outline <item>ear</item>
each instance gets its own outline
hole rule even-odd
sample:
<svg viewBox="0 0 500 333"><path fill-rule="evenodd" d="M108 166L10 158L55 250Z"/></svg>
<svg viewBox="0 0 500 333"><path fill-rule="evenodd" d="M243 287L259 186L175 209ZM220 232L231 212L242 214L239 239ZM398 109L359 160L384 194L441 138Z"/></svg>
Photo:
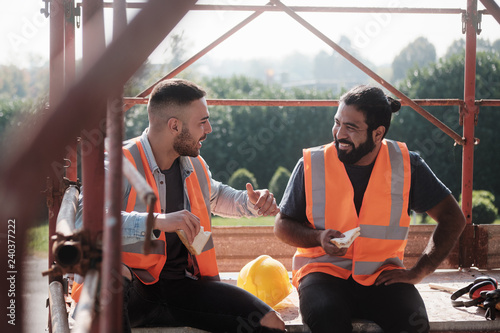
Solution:
<svg viewBox="0 0 500 333"><path fill-rule="evenodd" d="M167 126L170 132L174 134L179 133L181 132L182 128L182 123L178 118L172 117L167 122Z"/></svg>
<svg viewBox="0 0 500 333"><path fill-rule="evenodd" d="M385 132L385 128L384 126L380 126L372 132L373 138L374 143L377 144L381 142L384 136Z"/></svg>

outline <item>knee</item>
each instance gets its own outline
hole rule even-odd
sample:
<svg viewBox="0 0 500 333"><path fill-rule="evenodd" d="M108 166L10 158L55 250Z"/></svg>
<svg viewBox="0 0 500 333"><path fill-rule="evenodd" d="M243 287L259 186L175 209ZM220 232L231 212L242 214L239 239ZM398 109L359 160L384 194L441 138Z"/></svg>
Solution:
<svg viewBox="0 0 500 333"><path fill-rule="evenodd" d="M281 331L285 331L285 324L278 312L272 311L266 314L260 321L260 325L264 327L281 330Z"/></svg>

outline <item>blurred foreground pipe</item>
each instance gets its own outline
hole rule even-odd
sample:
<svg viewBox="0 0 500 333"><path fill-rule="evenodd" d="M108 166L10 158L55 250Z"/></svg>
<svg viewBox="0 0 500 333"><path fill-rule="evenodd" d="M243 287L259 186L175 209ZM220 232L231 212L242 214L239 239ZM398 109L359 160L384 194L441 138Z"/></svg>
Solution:
<svg viewBox="0 0 500 333"><path fill-rule="evenodd" d="M86 275L85 278L82 291L78 305L78 310L76 316L74 328L72 329L72 333L85 333L90 332L95 313L96 295L99 282L99 272L95 269L90 269Z"/></svg>
<svg viewBox="0 0 500 333"><path fill-rule="evenodd" d="M139 197L148 207L148 218L146 224L146 231L145 235L144 248L143 250L144 254L149 254L151 246L151 233L153 229L154 223L154 208L157 198L154 191L145 179L126 157L123 157L123 173L130 183L135 189Z"/></svg>
<svg viewBox="0 0 500 333"><path fill-rule="evenodd" d="M49 286L49 300L51 317L51 321L52 333L69 333L68 315L65 302L63 288L61 283L57 281L53 281Z"/></svg>

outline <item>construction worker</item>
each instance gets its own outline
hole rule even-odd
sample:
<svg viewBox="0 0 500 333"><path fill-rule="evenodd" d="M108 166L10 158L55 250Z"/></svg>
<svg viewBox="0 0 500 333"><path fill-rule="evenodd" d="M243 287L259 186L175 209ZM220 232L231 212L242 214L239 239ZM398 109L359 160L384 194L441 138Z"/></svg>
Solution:
<svg viewBox="0 0 500 333"><path fill-rule="evenodd" d="M302 319L313 332L352 332L352 318L367 319L375 322L386 332L427 332L429 328L428 316L422 299L414 285L436 269L453 248L465 225L465 219L460 208L448 189L436 177L418 154L409 151L406 144L385 139L391 120L392 113L400 110L401 104L376 87L358 86L343 95L334 119L333 142L320 147L305 149L291 176L280 206L280 212L276 217L275 234L284 242L297 247L293 262L293 283L298 289ZM427 213L438 223L426 249L414 267L405 268L402 261L410 222L410 210ZM360 226L360 234L348 248L339 248L329 240L343 237L343 233Z"/></svg>
<svg viewBox="0 0 500 333"><path fill-rule="evenodd" d="M247 291L227 283L220 282L215 256L213 240L209 239L200 255L191 255L175 231L183 229L190 244L203 226L205 231L211 231L211 213L227 217L247 217L276 215L279 211L273 196L268 190L255 190L247 183L247 191L239 191L212 179L208 166L199 154L202 143L212 131L204 90L190 81L179 79L169 79L158 83L152 91L148 105L149 126L140 137L126 141L123 148L124 154L144 177L155 191L159 199L155 208L155 221L152 253L146 256L142 252L147 214L147 209L131 185L125 179L123 202L122 252L124 284L124 332L131 332L131 327L146 326L187 326L214 332L283 332L285 328L284 322L272 308Z"/></svg>

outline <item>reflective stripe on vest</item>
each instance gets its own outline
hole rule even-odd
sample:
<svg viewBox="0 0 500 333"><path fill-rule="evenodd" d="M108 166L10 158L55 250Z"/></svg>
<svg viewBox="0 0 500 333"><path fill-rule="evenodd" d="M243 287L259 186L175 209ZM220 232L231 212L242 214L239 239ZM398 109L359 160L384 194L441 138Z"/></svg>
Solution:
<svg viewBox="0 0 500 333"><path fill-rule="evenodd" d="M323 272L346 279L352 274L354 279L363 285L371 285L383 270L404 267L402 263L410 219L407 213L411 173L409 154L405 144L384 139L376 161L364 197L362 206L358 218L353 201L354 192L344 166L338 159L334 144L304 150L304 173L306 197L306 214L315 229L333 229L344 232L359 225L361 229L361 234L343 257L328 256L321 247L303 249L298 248L293 260L294 284L298 285L299 279L312 272Z"/></svg>
<svg viewBox="0 0 500 333"><path fill-rule="evenodd" d="M122 249L122 260L144 284L152 284L157 281L166 260L166 246L165 235L163 231L158 238L153 236L152 253L146 256L142 252L143 244L142 240L132 244L123 244ZM209 177L201 157L189 158L194 170L185 180L189 201L186 205L191 212L198 217L205 231L211 231L210 212L210 184ZM146 179L148 183L153 189L159 199L157 185L148 163L145 153L139 138L134 138L123 150L125 156ZM200 255L196 257L200 275L205 278L217 280L219 276L215 256L215 252L212 239L210 239ZM137 195L135 189L131 187L128 200L125 204L127 212L135 211L140 212L147 212L147 207ZM161 213L160 201L156 200L154 212Z"/></svg>

